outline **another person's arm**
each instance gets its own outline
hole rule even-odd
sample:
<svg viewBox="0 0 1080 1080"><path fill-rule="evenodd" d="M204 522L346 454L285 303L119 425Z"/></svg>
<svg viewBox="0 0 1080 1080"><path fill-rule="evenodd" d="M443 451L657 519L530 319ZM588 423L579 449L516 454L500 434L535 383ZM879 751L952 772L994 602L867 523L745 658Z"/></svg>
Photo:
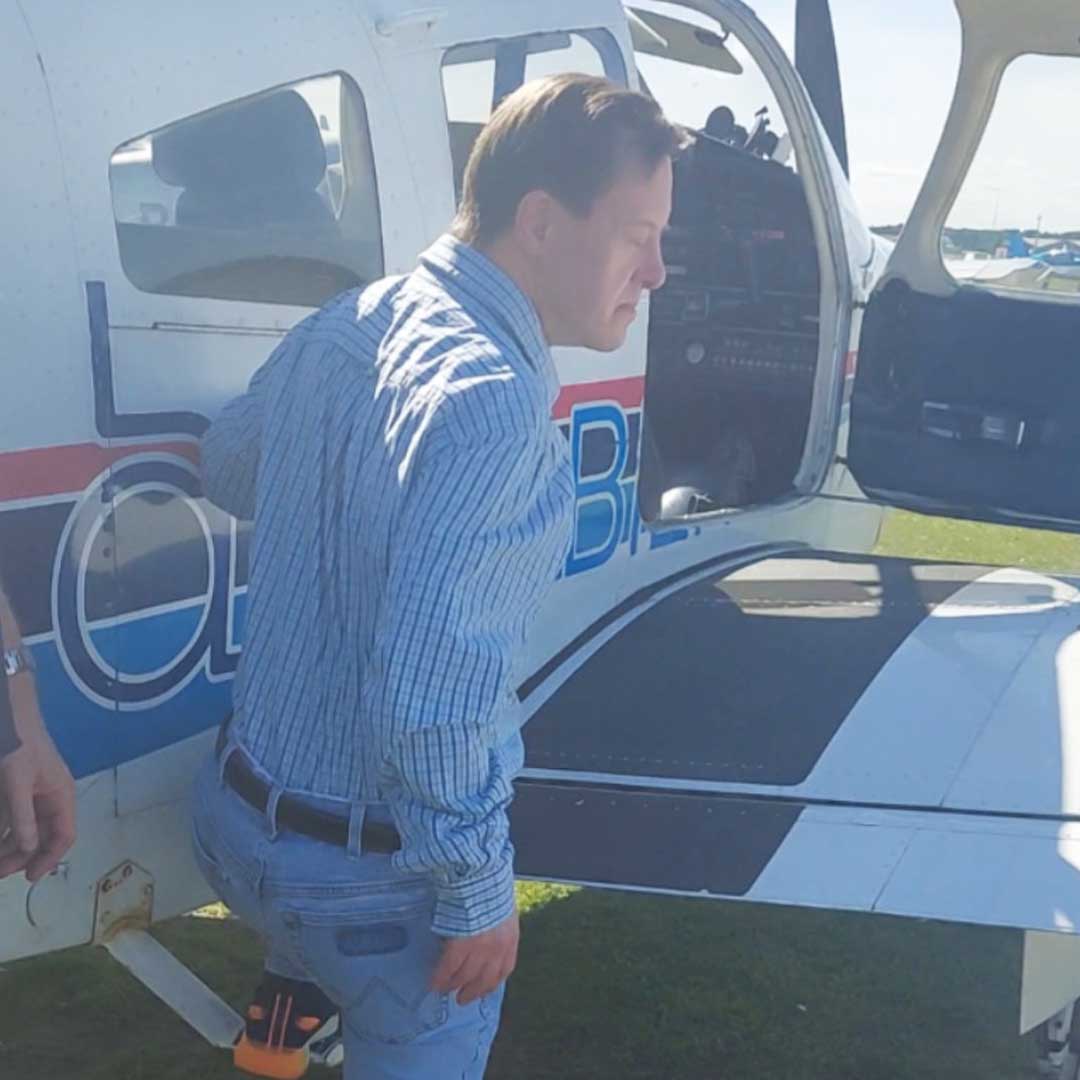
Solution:
<svg viewBox="0 0 1080 1080"><path fill-rule="evenodd" d="M0 748L0 879L23 870L32 882L53 870L75 841L75 788L72 776L46 729L40 713L33 672L23 668L0 683L0 739L10 736ZM0 586L0 631L4 652L22 653L24 645L11 607ZM5 732L5 712L10 715L10 732Z"/></svg>
<svg viewBox="0 0 1080 1080"><path fill-rule="evenodd" d="M8 680L5 664L0 663L0 759L19 747L20 743L15 731L13 713L7 684ZM5 651L2 630L0 630L0 656Z"/></svg>
<svg viewBox="0 0 1080 1080"><path fill-rule="evenodd" d="M459 990L463 1003L494 989L513 968L517 942L512 849L506 812L513 796L512 780L493 751L502 737L496 721L515 696L510 664L554 579L568 541L569 480L548 490L547 444L521 430L520 405L494 389L486 406L474 392L448 407L452 414L426 446L404 498L404 511L392 534L400 554L389 582L384 617L377 629L367 710L381 727L384 759L384 790L402 834L403 849L395 858L402 869L430 874L436 885L435 932L448 939L434 985L442 991Z"/></svg>

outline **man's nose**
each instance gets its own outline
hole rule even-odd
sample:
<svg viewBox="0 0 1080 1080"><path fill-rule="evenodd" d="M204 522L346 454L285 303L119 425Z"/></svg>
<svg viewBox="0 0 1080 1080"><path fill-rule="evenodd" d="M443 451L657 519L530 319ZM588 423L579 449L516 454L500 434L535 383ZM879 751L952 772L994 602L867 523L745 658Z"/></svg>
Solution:
<svg viewBox="0 0 1080 1080"><path fill-rule="evenodd" d="M658 239L651 248L647 262L643 266L641 272L641 282L644 289L649 290L656 290L662 287L666 280L667 272L663 257L661 245Z"/></svg>

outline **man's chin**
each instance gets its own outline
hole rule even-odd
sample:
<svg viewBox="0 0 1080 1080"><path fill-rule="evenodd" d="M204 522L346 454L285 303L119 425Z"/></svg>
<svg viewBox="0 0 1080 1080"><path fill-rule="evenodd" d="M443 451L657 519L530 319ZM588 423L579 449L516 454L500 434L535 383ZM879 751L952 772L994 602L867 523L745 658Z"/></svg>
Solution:
<svg viewBox="0 0 1080 1080"><path fill-rule="evenodd" d="M614 317L605 324L579 328L578 332L548 339L552 347L580 348L607 353L613 352L621 348L626 340L629 329L634 320L634 315L622 314Z"/></svg>
<svg viewBox="0 0 1080 1080"><path fill-rule="evenodd" d="M611 353L620 349L625 342L626 338L626 331L606 335L595 340L589 343L586 347L594 351L605 353Z"/></svg>
<svg viewBox="0 0 1080 1080"><path fill-rule="evenodd" d="M624 345L628 334L629 328L633 321L632 315L629 319L623 318L618 318L611 324L595 334L587 347L596 351L608 353L616 351Z"/></svg>

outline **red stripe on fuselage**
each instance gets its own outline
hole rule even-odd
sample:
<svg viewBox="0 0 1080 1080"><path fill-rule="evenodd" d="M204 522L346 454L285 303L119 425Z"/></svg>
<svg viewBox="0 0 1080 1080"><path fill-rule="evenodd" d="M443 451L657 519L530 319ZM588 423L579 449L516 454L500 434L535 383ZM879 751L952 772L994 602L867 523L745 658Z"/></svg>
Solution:
<svg viewBox="0 0 1080 1080"><path fill-rule="evenodd" d="M174 454L198 463L198 449L196 443L175 441L107 447L95 442L0 453L0 503L80 492L98 475L115 462L136 454L153 452ZM563 387L552 410L555 420L567 420L575 406L596 402L614 402L624 408L633 409L642 407L645 381L642 376L570 385Z"/></svg>
<svg viewBox="0 0 1080 1080"><path fill-rule="evenodd" d="M644 375L620 379L570 385L563 388L553 408L553 415L556 420L568 419L575 405L597 402L614 401L624 408L641 408L643 401L645 382Z"/></svg>
<svg viewBox="0 0 1080 1080"><path fill-rule="evenodd" d="M107 447L94 443L88 443L0 453L0 502L52 496L83 491L92 480L116 461L133 455L150 452L169 453L184 457L195 463L198 459L197 445L191 442L164 442L114 447Z"/></svg>

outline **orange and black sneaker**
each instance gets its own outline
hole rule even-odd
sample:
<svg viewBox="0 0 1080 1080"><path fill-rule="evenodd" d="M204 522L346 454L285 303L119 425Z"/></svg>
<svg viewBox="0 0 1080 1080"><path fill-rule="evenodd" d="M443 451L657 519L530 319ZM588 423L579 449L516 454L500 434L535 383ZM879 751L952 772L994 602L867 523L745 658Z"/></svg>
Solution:
<svg viewBox="0 0 1080 1080"><path fill-rule="evenodd" d="M340 1026L337 1008L314 983L291 979L265 972L246 1013L245 1029L234 1049L234 1067L250 1074L275 1080L297 1080L304 1076L312 1059L324 1064L340 1064Z"/></svg>

